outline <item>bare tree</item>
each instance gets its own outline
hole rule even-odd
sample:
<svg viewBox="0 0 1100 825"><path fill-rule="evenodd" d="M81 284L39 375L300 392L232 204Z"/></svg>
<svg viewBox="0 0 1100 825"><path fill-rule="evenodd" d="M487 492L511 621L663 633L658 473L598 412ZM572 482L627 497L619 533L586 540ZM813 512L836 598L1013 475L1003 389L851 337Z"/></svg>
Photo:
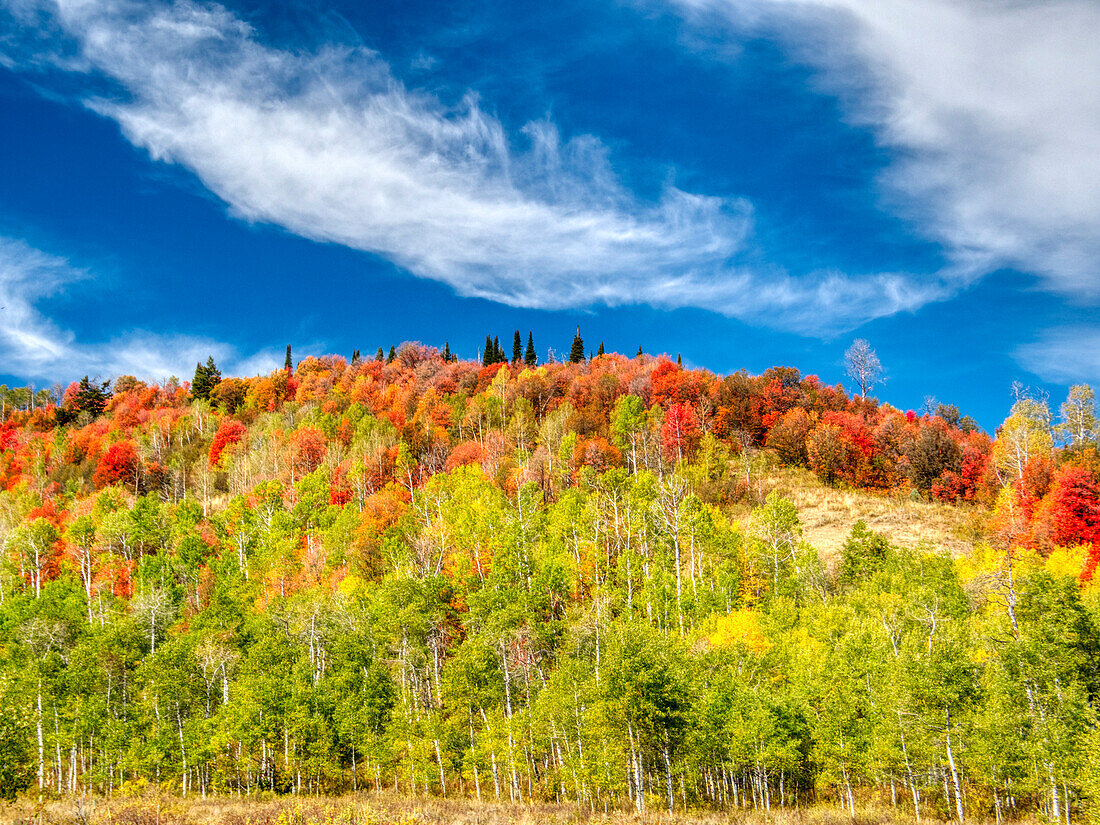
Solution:
<svg viewBox="0 0 1100 825"><path fill-rule="evenodd" d="M866 398L867 393L878 383L882 381L884 372L880 361L874 350L865 339L856 339L845 353L846 372L849 377L856 381L860 388L861 398Z"/></svg>

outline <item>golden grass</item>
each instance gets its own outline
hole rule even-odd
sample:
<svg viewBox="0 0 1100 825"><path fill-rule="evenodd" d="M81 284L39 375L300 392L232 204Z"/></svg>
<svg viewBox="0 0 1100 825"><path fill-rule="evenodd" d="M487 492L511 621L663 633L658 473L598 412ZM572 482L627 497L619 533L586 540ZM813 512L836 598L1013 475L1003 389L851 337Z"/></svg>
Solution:
<svg viewBox="0 0 1100 825"><path fill-rule="evenodd" d="M869 808L859 810L854 820L838 807L820 805L806 809L776 809L769 813L741 810L668 814L659 810L640 815L631 812L594 810L573 804L538 804L480 803L464 799L408 798L385 794L378 796L363 794L335 797L276 797L183 799L169 795L150 795L134 798L70 798L51 801L41 806L26 800L0 809L0 823L51 823L55 825L331 825L543 825L718 825L722 823L752 825L916 825L903 809ZM942 825L939 821L923 817L922 824Z"/></svg>
<svg viewBox="0 0 1100 825"><path fill-rule="evenodd" d="M770 471L764 481L765 492L777 491L795 504L802 524L804 537L830 563L838 557L840 550L856 521L863 520L869 528L886 536L891 543L906 548L915 548L922 543L960 555L969 551L981 533L982 512L973 507L914 500L909 497L857 490L832 488L825 485L810 471L802 468L777 468Z"/></svg>

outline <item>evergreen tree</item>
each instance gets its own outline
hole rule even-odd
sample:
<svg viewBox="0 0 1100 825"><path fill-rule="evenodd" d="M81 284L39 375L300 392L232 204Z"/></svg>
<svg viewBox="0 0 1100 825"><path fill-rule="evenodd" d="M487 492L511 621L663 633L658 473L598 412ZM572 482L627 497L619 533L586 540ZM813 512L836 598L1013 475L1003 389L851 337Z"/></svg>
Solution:
<svg viewBox="0 0 1100 825"><path fill-rule="evenodd" d="M533 341L533 333L529 331L528 339L524 359L525 365L529 367L534 368L537 364L537 357Z"/></svg>
<svg viewBox="0 0 1100 825"><path fill-rule="evenodd" d="M604 343L601 341L598 348L596 353L597 357L605 355L605 350Z"/></svg>
<svg viewBox="0 0 1100 825"><path fill-rule="evenodd" d="M682 359L680 353L678 353L677 357L676 362L678 366L682 366Z"/></svg>
<svg viewBox="0 0 1100 825"><path fill-rule="evenodd" d="M389 352L386 358L386 363L388 364L393 362L396 358L397 353L394 345L391 345Z"/></svg>
<svg viewBox="0 0 1100 825"><path fill-rule="evenodd" d="M492 343L493 353L493 358L492 363L503 363L505 360L504 353L499 343L498 337L494 336Z"/></svg>
<svg viewBox="0 0 1100 825"><path fill-rule="evenodd" d="M443 362L450 362L452 359L452 355L449 348L449 341L446 341L442 355Z"/></svg>
<svg viewBox="0 0 1100 825"><path fill-rule="evenodd" d="M110 380L99 384L90 381L87 375L80 380L78 391L74 400L76 408L81 411L90 412L93 416L97 416L103 412L111 395L109 391Z"/></svg>
<svg viewBox="0 0 1100 825"><path fill-rule="evenodd" d="M385 358L384 351L382 347L380 346L377 351L375 360L378 362L383 362Z"/></svg>
<svg viewBox="0 0 1100 825"><path fill-rule="evenodd" d="M292 357L291 350L291 346L289 343L286 347L286 353L284 367L287 371L292 371L293 367Z"/></svg>
<svg viewBox="0 0 1100 825"><path fill-rule="evenodd" d="M482 362L483 366L488 366L494 363L494 355L495 351L493 345L492 337L487 334L483 351Z"/></svg>
<svg viewBox="0 0 1100 825"><path fill-rule="evenodd" d="M512 362L514 364L519 364L523 357L523 348L521 336L518 328L514 333L513 345Z"/></svg>
<svg viewBox="0 0 1100 825"><path fill-rule="evenodd" d="M578 325L571 347L569 359L569 363L583 363L585 360L584 344L580 334Z"/></svg>
<svg viewBox="0 0 1100 825"><path fill-rule="evenodd" d="M643 357L643 350L641 345L639 345L636 355L636 357L640 358Z"/></svg>
<svg viewBox="0 0 1100 825"><path fill-rule="evenodd" d="M361 357L359 349L354 349L352 355L351 362L353 365L357 364L361 361Z"/></svg>
<svg viewBox="0 0 1100 825"><path fill-rule="evenodd" d="M207 400L211 392L221 379L221 375L211 355L205 365L197 364L196 369L192 383L191 392L193 398Z"/></svg>

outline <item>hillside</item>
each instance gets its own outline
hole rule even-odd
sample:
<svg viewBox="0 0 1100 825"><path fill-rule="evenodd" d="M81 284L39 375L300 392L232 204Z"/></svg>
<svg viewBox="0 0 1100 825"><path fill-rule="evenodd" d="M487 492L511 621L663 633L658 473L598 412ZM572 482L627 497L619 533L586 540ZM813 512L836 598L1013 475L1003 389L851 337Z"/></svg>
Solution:
<svg viewBox="0 0 1100 825"><path fill-rule="evenodd" d="M720 377L658 357L576 354L574 363L507 363L497 348L479 365L414 343L369 359L309 358L265 377L225 377L210 359L187 384L148 385L132 377L74 383L57 399L25 397L0 425L0 651L0 788L7 794L131 793L152 785L179 795L323 794L365 790L522 803L582 803L591 810L770 810L827 800L841 806L899 804L924 816L1085 814L1100 783L1100 748L1092 702L1100 687L1100 627L1092 578L1100 529L1095 433L1058 428L1042 402L1022 395L994 441L950 406L919 414L854 396L786 367Z"/></svg>

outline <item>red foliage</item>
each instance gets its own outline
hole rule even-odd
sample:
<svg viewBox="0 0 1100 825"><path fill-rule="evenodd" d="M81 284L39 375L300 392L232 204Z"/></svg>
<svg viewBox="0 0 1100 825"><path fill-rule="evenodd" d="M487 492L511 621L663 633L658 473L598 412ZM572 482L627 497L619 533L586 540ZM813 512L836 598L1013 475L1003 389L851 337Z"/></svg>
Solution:
<svg viewBox="0 0 1100 825"><path fill-rule="evenodd" d="M216 466L224 451L240 442L247 432L246 427L239 421L232 419L227 419L222 422L214 436L209 453L209 466Z"/></svg>
<svg viewBox="0 0 1100 825"><path fill-rule="evenodd" d="M140 464L136 447L132 441L127 440L114 443L107 450L100 460L93 477L93 482L98 489L118 482L129 484L135 480Z"/></svg>
<svg viewBox="0 0 1100 825"><path fill-rule="evenodd" d="M485 451L477 441L467 441L459 444L453 449L445 464L445 471L449 472L460 466L471 464L481 464L486 456Z"/></svg>
<svg viewBox="0 0 1100 825"><path fill-rule="evenodd" d="M348 468L346 463L339 466L334 473L329 486L329 504L342 506L350 502L353 494L347 478Z"/></svg>
<svg viewBox="0 0 1100 825"><path fill-rule="evenodd" d="M291 436L291 441L294 448L295 460L295 470L300 475L304 475L314 471L318 468L327 450L324 435L321 431L313 427L302 427Z"/></svg>
<svg viewBox="0 0 1100 825"><path fill-rule="evenodd" d="M676 404L695 405L705 393L709 381L703 373L695 371L688 371L668 360L662 360L653 371L650 378L653 403L665 406Z"/></svg>
<svg viewBox="0 0 1100 825"><path fill-rule="evenodd" d="M579 441L574 449L571 464L575 471L584 466L592 467L598 472L602 472L621 463L621 452L601 436L591 439Z"/></svg>
<svg viewBox="0 0 1100 825"><path fill-rule="evenodd" d="M673 463L690 454L698 442L699 434L698 420L691 406L681 403L674 403L667 409L661 430L662 454L666 461Z"/></svg>
<svg viewBox="0 0 1100 825"><path fill-rule="evenodd" d="M1055 545L1064 546L1094 543L1100 541L1100 488L1094 475L1085 468L1069 466L1062 468L1055 477L1049 496L1049 511L1050 539Z"/></svg>

